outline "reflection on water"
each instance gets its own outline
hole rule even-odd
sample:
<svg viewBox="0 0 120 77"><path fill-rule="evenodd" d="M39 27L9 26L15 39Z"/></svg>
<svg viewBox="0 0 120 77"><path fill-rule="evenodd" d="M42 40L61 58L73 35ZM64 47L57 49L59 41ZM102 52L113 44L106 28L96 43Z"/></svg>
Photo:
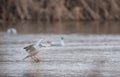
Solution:
<svg viewBox="0 0 120 77"><path fill-rule="evenodd" d="M41 22L37 23L33 23L27 22L23 23L19 23L15 25L11 26L12 27L17 28L15 29L19 32L17 33L58 33L56 34L60 33L64 33L62 34L67 33L101 33L99 34L103 33L102 34L106 33L104 34L115 33L120 33L120 22L116 22L112 21L111 23L111 21L107 22L99 22L97 21L93 22L87 21L85 22L63 22L47 23ZM0 31L4 31L3 30L1 25ZM7 28L6 29L7 31Z"/></svg>
<svg viewBox="0 0 120 77"><path fill-rule="evenodd" d="M40 62L39 63L35 63L33 62L29 59L23 61L22 59L27 55L26 51L24 51L23 47L24 47L40 38L47 38L44 40L51 39L56 40L58 36L55 35L57 34L54 34L50 36L46 34L46 35L39 34L39 35L28 34L24 35L25 34L21 35L22 34L13 36L5 35L0 35L0 77L120 77L120 71L119 67L120 63L120 48L119 44L120 40L120 35L87 35L71 34L67 35L65 34L61 35L64 36L65 40L65 46L63 47L49 47L49 46L43 49L41 48L39 53L36 55L40 58Z"/></svg>

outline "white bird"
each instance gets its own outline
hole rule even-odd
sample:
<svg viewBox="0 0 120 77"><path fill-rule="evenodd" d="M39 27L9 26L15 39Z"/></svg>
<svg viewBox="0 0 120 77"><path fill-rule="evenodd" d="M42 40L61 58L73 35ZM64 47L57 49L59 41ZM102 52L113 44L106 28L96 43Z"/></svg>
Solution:
<svg viewBox="0 0 120 77"><path fill-rule="evenodd" d="M24 47L24 49L28 52L28 56L26 56L23 60L27 58L31 57L31 59L32 59L36 62L37 62L41 61L35 56L38 54L38 48L44 47L46 47L42 45L41 42L43 40L39 40L36 44L32 44L28 46Z"/></svg>
<svg viewBox="0 0 120 77"><path fill-rule="evenodd" d="M7 31L8 34L17 34L17 32L15 28L8 28Z"/></svg>
<svg viewBox="0 0 120 77"><path fill-rule="evenodd" d="M59 41L55 42L50 41L46 42L50 44L50 46L64 46L65 45L64 40L64 38L62 36Z"/></svg>

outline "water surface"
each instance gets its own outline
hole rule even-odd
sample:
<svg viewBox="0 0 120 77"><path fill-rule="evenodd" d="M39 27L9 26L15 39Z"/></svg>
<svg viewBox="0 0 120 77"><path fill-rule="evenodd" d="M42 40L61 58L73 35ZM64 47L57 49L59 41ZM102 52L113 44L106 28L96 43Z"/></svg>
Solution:
<svg viewBox="0 0 120 77"><path fill-rule="evenodd" d="M120 22L114 21L101 22L97 21L92 22L90 21L78 22L74 22L70 21L72 22L68 21L70 22L57 22L51 23L47 22L49 23L43 22L24 22L18 23L14 25L11 25L5 28L4 32L6 31L8 27L12 27L16 29L18 33L23 33L21 34L28 33L38 33L36 34L43 33L48 33L63 34L68 34L75 33L80 34L78 33L93 34L119 34L120 32ZM3 31L3 27L1 25L0 31Z"/></svg>

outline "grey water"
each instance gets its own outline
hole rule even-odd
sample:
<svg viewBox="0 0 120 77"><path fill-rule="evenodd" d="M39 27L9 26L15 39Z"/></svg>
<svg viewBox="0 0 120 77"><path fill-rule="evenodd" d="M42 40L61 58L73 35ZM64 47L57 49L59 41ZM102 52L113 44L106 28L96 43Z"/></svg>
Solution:
<svg viewBox="0 0 120 77"><path fill-rule="evenodd" d="M79 22L81 23L75 22L68 22L62 23L56 22L58 23L21 23L14 25L9 26L9 27L13 27L17 30L17 34L9 34L6 32L7 28L4 31L1 26L0 30L0 77L119 77L120 75L120 37L119 32L120 34L119 22ZM61 47L54 47L46 46L46 48L43 48L39 49L39 54L38 52L37 56L40 60L39 64L34 62L29 58L25 60L22 60L27 54L23 47L34 43L40 39L55 41L58 41L61 36L64 37L65 46Z"/></svg>

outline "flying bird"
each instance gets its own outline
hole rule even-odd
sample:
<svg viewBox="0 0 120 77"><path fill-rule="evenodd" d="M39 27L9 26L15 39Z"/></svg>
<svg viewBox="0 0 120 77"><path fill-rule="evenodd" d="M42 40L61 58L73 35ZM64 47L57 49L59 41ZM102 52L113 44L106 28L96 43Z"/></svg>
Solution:
<svg viewBox="0 0 120 77"><path fill-rule="evenodd" d="M64 38L62 37L59 39L60 40L55 42L51 41L47 41L48 44L49 42L50 46L64 46L65 45L64 40Z"/></svg>
<svg viewBox="0 0 120 77"><path fill-rule="evenodd" d="M42 45L41 42L43 40L39 40L35 45L33 44L30 45L25 47L24 48L28 54L25 58L22 59L25 60L27 58L31 57L31 60L32 58L35 62L39 62L40 61L39 58L36 57L36 55L37 55L39 51L38 52L38 48L44 47L46 47Z"/></svg>

